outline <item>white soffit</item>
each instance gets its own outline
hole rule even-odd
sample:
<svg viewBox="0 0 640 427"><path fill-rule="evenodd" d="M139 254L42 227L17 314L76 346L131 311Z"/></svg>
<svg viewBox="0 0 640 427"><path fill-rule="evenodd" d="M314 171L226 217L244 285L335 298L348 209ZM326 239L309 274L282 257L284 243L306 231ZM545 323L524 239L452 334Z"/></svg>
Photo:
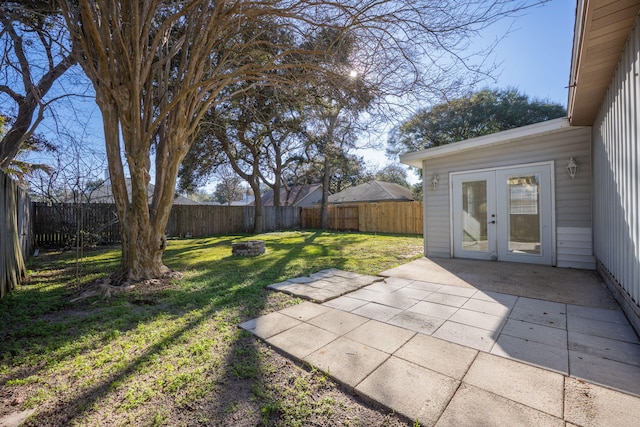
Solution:
<svg viewBox="0 0 640 427"><path fill-rule="evenodd" d="M579 129L583 129L583 127L570 126L569 122L567 118L559 118L513 129L453 143L406 154L400 155L400 162L404 164L421 168L423 160L446 156L461 152L486 148L497 145L505 144L555 133L559 133Z"/></svg>

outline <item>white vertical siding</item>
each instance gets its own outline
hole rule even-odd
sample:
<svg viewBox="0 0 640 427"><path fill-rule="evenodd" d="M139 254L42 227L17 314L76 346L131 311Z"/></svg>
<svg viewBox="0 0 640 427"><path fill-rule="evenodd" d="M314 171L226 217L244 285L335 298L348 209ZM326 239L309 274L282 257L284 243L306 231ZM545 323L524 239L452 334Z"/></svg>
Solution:
<svg viewBox="0 0 640 427"><path fill-rule="evenodd" d="M637 22L625 47L593 128L594 186L594 250L602 275L620 291L619 297L628 310L632 310L637 315L640 311L640 239L639 186L640 178L638 166L640 160L638 143L640 111L638 105L640 98L640 87L638 74L640 70L640 33Z"/></svg>
<svg viewBox="0 0 640 427"><path fill-rule="evenodd" d="M555 162L554 180L555 184L555 218L557 227L567 227L592 229L592 181L590 140L591 128L581 127L562 131L485 148L458 152L450 155L428 159L423 162L424 180L426 184L424 188L425 214L425 252L426 256L451 257L451 217L449 172L456 172L503 167L522 164L551 161ZM582 267L593 268L592 254L572 253L571 246L565 246L563 255L568 263L570 257L576 256L581 259L571 258L574 262L580 262ZM574 180L569 177L565 167L572 156L578 164L578 171ZM438 189L433 191L430 182L435 172L439 177Z"/></svg>

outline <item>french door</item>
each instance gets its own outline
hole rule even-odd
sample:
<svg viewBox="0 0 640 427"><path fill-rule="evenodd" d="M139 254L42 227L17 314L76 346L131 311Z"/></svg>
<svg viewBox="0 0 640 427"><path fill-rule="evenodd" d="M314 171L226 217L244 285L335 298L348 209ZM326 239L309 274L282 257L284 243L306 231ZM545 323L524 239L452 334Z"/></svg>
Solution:
<svg viewBox="0 0 640 427"><path fill-rule="evenodd" d="M454 257L500 260L550 265L553 261L553 236L551 164L534 165L466 173L455 173L451 175L452 191L453 247Z"/></svg>

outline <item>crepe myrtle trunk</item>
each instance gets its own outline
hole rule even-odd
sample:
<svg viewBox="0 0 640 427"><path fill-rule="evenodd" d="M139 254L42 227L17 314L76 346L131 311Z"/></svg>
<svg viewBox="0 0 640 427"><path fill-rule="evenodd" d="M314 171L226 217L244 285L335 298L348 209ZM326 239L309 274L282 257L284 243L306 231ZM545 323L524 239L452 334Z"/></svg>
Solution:
<svg viewBox="0 0 640 427"><path fill-rule="evenodd" d="M116 107L111 102L100 102L101 98L99 93L97 100L102 112L111 186L119 219L122 251L120 268L112 277L112 281L117 284L129 281L136 281L161 277L170 270L162 262L162 256L166 246L165 230L168 220L174 193L171 177L175 183L178 165L183 156L180 152L173 156L163 156L165 164L157 174L153 200L150 205L148 192L150 177L148 173L149 165L148 155L143 152L128 156L131 195L128 194L123 164L120 155L120 142L119 129L123 128L123 139L131 138L126 125L121 127ZM169 200L168 207L165 200Z"/></svg>

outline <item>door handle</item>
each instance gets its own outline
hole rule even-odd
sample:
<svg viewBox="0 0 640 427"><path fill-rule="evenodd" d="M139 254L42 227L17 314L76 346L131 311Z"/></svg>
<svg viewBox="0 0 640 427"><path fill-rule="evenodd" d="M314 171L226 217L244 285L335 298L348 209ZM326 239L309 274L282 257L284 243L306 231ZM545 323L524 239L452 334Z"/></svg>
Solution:
<svg viewBox="0 0 640 427"><path fill-rule="evenodd" d="M490 224L495 224L496 222L497 221L493 220L488 223Z"/></svg>

